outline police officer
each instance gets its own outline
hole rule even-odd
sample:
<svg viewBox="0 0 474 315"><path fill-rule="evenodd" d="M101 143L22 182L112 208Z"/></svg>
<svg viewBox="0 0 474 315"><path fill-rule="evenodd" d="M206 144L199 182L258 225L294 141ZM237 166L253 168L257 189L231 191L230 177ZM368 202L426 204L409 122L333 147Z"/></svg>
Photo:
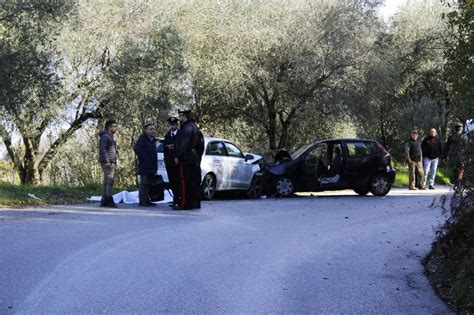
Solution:
<svg viewBox="0 0 474 315"><path fill-rule="evenodd" d="M171 117L167 119L170 129L165 135L164 140L164 160L169 181L170 187L173 193L173 201L171 205L172 207L176 207L180 205L181 195L180 186L179 167L175 163L177 144L178 136L179 132L178 127L178 119L175 117Z"/></svg>
<svg viewBox="0 0 474 315"><path fill-rule="evenodd" d="M465 139L463 135L463 124L459 122L455 124L453 132L448 138L447 142L445 146L444 158L448 158L447 159L448 164L452 170L451 183L455 184L461 179L462 175L462 171L464 167L463 158L463 146Z"/></svg>
<svg viewBox="0 0 474 315"><path fill-rule="evenodd" d="M175 160L175 164L179 167L179 171L181 186L181 198L180 205L172 208L176 210L188 210L200 208L200 174L198 175L196 171L200 163L200 158L196 148L198 148L199 142L199 131L194 121L191 117L191 110L180 110L179 112L180 126Z"/></svg>

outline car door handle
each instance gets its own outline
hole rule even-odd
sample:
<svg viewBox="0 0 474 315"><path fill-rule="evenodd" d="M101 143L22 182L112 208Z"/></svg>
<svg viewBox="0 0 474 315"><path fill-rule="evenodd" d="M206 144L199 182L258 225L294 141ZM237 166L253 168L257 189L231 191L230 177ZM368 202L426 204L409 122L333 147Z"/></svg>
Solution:
<svg viewBox="0 0 474 315"><path fill-rule="evenodd" d="M221 166L221 163L219 162L214 162L214 165L217 166Z"/></svg>

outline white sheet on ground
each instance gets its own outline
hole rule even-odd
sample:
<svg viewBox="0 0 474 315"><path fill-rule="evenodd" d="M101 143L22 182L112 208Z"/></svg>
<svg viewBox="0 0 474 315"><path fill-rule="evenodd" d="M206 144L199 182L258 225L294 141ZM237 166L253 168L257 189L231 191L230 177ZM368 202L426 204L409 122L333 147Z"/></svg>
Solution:
<svg viewBox="0 0 474 315"><path fill-rule="evenodd" d="M130 204L135 203L139 203L138 191L129 192L127 191L123 191L113 195L114 202L117 203L124 202L122 203ZM173 201L173 198L167 189L164 192L164 200L154 203L167 203ZM100 202L101 200L101 196L93 196L88 198L86 198L90 201L96 201Z"/></svg>

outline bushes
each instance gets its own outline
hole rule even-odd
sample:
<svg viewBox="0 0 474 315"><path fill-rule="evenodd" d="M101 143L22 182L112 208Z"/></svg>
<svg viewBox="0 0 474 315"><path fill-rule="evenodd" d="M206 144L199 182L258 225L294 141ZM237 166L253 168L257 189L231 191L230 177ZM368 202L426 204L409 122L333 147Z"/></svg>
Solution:
<svg viewBox="0 0 474 315"><path fill-rule="evenodd" d="M456 185L455 192L451 200L449 211L450 216L443 227L437 233L437 237L432 247L432 251L425 260L425 265L428 275L441 298L445 300L449 305L461 313L474 313L474 198L473 191L474 169L473 161L470 157L474 156L474 149L472 144L466 143L466 154L464 179Z"/></svg>

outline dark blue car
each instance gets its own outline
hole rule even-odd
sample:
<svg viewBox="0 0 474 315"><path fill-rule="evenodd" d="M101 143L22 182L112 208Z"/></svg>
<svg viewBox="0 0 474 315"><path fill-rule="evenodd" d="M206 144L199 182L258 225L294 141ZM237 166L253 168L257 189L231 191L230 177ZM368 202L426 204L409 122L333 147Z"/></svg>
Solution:
<svg viewBox="0 0 474 315"><path fill-rule="evenodd" d="M278 195L286 198L296 192L301 192L352 189L361 196L370 193L377 196L384 196L389 192L396 176L396 171L391 164L391 156L384 147L374 140L358 139L334 139L314 142L303 146L289 155L282 155L278 164L269 167L262 173L260 177L264 184L267 195Z"/></svg>

